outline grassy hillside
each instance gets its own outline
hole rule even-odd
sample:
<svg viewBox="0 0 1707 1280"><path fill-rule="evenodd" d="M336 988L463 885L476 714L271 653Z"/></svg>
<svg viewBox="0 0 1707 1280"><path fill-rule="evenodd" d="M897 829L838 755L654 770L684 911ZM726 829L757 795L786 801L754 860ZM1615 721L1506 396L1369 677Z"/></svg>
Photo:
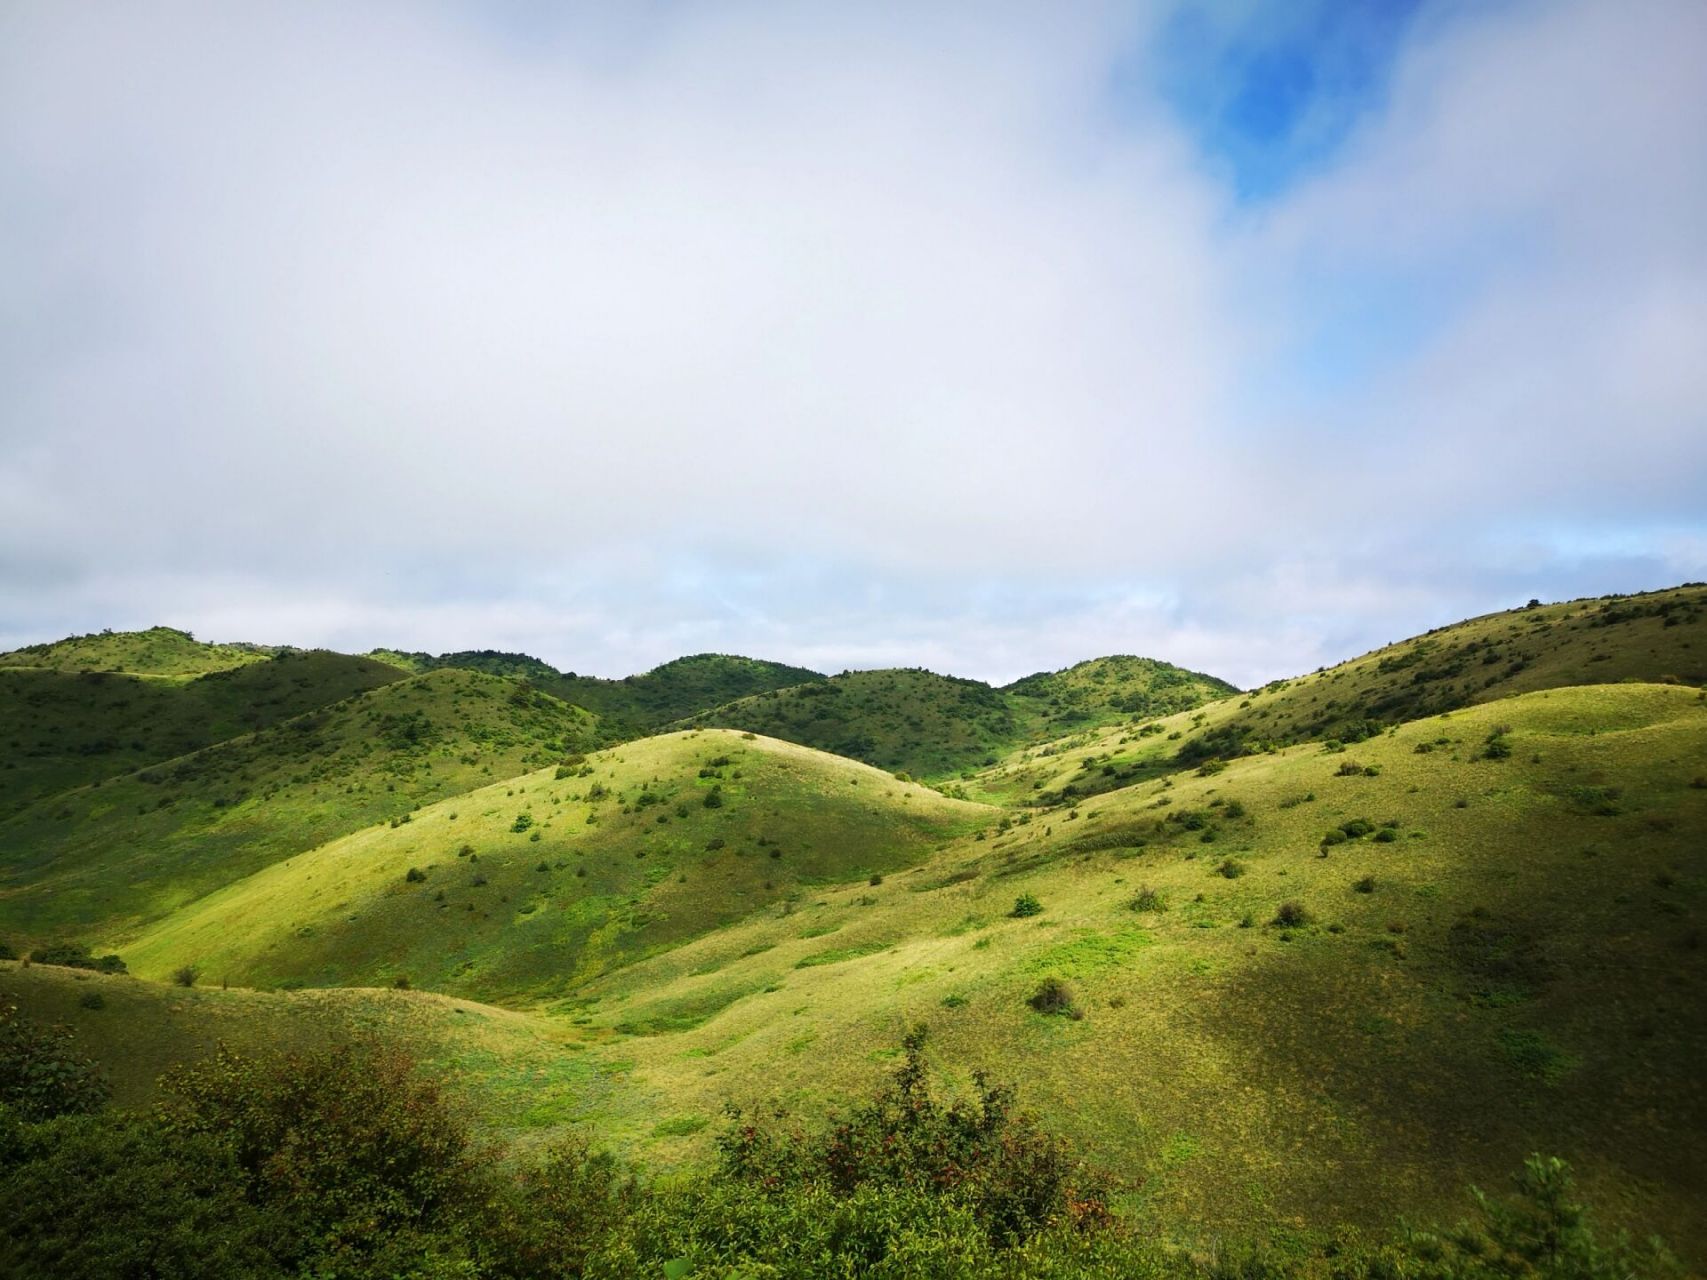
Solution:
<svg viewBox="0 0 1707 1280"><path fill-rule="evenodd" d="M1189 709L1238 691L1225 681L1148 658L1119 655L1090 660L1056 672L1040 672L1003 687L1032 739L1059 737L1081 728L1138 716L1155 717Z"/></svg>
<svg viewBox="0 0 1707 1280"><path fill-rule="evenodd" d="M273 648L251 645L216 645L197 642L190 633L163 626L137 632L106 631L30 646L0 655L0 668L19 667L63 671L101 671L165 677L194 676L262 661L279 651Z"/></svg>
<svg viewBox="0 0 1707 1280"><path fill-rule="evenodd" d="M320 651L294 651L195 677L162 677L110 672L0 666L0 761L0 818L46 795L110 778L262 728L402 678L402 673L376 661Z"/></svg>
<svg viewBox="0 0 1707 1280"><path fill-rule="evenodd" d="M619 1077L593 1062L578 1030L565 1022L423 992L355 988L281 993L202 986L188 988L53 966L0 961L0 1004L13 1003L37 1021L73 1028L80 1050L103 1064L117 1106L143 1106L154 1099L156 1081L166 1070L207 1057L221 1043L242 1052L317 1047L331 1040L380 1037L405 1049L430 1072L448 1083L458 1104L490 1137L516 1137L578 1121Z"/></svg>
<svg viewBox="0 0 1707 1280"><path fill-rule="evenodd" d="M447 668L478 670L491 674L523 677L557 697L597 713L607 742L637 737L700 712L758 693L826 679L820 673L779 663L731 655L701 654L673 660L645 673L614 680L560 671L529 655L486 650L433 655L376 649L368 656L416 673Z"/></svg>
<svg viewBox="0 0 1707 1280"><path fill-rule="evenodd" d="M1707 587L1689 586L1643 595L1582 600L1488 615L1402 642L1318 672L1218 700L1173 716L1087 730L1005 758L971 782L969 793L1000 802L1043 803L1079 799L1161 776L1180 767L1306 741L1336 740L1352 744L1393 724L1532 690L1627 681L1707 684Z"/></svg>
<svg viewBox="0 0 1707 1280"><path fill-rule="evenodd" d="M624 1037L602 1052L632 1067L632 1082L603 1123L658 1159L691 1158L723 1099L783 1101L815 1113L871 1083L909 1022L930 1023L944 1068L960 1075L979 1063L1014 1081L1051 1123L1130 1179L1130 1205L1173 1227L1205 1220L1265 1227L1376 1221L1397 1211L1446 1213L1464 1180L1492 1181L1533 1148L1567 1154L1603 1199L1699 1250L1707 1157L1670 1135L1707 1131L1707 1100L1696 1065L1707 1058L1707 950L1701 945L1707 874L1707 703L1694 689L1623 685L1537 693L1422 721L1340 753L1312 745L1236 762L1212 776L1158 780L954 845L911 874L824 888L793 913L770 912L593 981L592 1024ZM1051 977L1067 983L1081 1018L1040 1014L1026 1004ZM1011 918L1020 894L1038 898L1039 916ZM670 1021L689 1009L716 1011L678 1030ZM1296 902L1301 923L1275 923ZM655 1135L656 1116L680 1121Z"/></svg>
<svg viewBox="0 0 1707 1280"><path fill-rule="evenodd" d="M918 864L948 838L993 822L992 810L952 800L861 765L777 741L712 731L651 738L592 756L580 767L543 769L423 808L403 827L376 826L268 867L172 916L122 951L134 971L162 978L185 963L242 985L388 983L405 974L418 986L488 999L535 1000L571 995L588 979L762 911L789 911L817 884L869 877ZM704 1016L693 1001L678 1017Z"/></svg>
<svg viewBox="0 0 1707 1280"><path fill-rule="evenodd" d="M596 724L587 713L511 681L458 670L397 680L323 708L173 759L46 798L0 821L0 936L15 939L122 937L130 930L272 862L372 824L406 820L414 808L576 751L593 739Z"/></svg>
<svg viewBox="0 0 1707 1280"><path fill-rule="evenodd" d="M1021 730L1012 708L1000 693L981 682L942 676L918 668L846 672L824 682L744 698L691 718L690 724L747 730L795 742L915 776L940 777L989 760L1015 740Z"/></svg>
<svg viewBox="0 0 1707 1280"><path fill-rule="evenodd" d="M918 777L942 779L993 763L1020 742L1051 739L1074 728L1195 707L1232 689L1226 683L1146 658L1112 657L1085 662L1059 672L1035 674L1000 690L977 681L939 675L920 669L849 671L825 681L760 694L692 716L686 724L746 729L796 742Z"/></svg>

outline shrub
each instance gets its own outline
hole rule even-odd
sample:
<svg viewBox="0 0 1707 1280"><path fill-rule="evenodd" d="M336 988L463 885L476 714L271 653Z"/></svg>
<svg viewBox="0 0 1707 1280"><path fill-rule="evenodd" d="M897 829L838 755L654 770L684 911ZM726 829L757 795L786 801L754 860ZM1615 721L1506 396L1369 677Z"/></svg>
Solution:
<svg viewBox="0 0 1707 1280"><path fill-rule="evenodd" d="M1245 874L1246 870L1245 864L1232 858L1226 858L1215 869L1222 877L1229 879L1235 879Z"/></svg>
<svg viewBox="0 0 1707 1280"><path fill-rule="evenodd" d="M1032 1009L1046 1015L1062 1015L1077 1020L1082 1018L1082 1012L1077 1005L1074 993L1066 981L1051 976L1043 981L1027 1002Z"/></svg>
<svg viewBox="0 0 1707 1280"><path fill-rule="evenodd" d="M419 883L424 882L427 878L426 873L418 867L410 867L407 871L405 877L406 883Z"/></svg>
<svg viewBox="0 0 1707 1280"><path fill-rule="evenodd" d="M1041 913L1044 908L1038 899L1030 893L1025 893L1016 898L1014 905L1010 913L1011 918L1023 918L1035 916Z"/></svg>
<svg viewBox="0 0 1707 1280"><path fill-rule="evenodd" d="M20 1014L16 1005L0 1005L0 1108L8 1109L24 1121L39 1121L65 1115L84 1114L98 1110L106 1104L111 1091L99 1067L73 1050L73 1033L64 1026L45 1027Z"/></svg>
<svg viewBox="0 0 1707 1280"><path fill-rule="evenodd" d="M1280 905L1272 922L1274 925L1288 928L1301 927L1311 922L1312 916L1302 904L1290 900Z"/></svg>
<svg viewBox="0 0 1707 1280"><path fill-rule="evenodd" d="M38 948L31 951L28 958L33 963L85 969L106 973L126 973L126 965L118 955L112 954L100 957L93 957L85 944L60 943Z"/></svg>
<svg viewBox="0 0 1707 1280"><path fill-rule="evenodd" d="M1350 776L1361 776L1364 772L1364 766L1353 760L1347 759L1338 766L1335 776L1345 777Z"/></svg>
<svg viewBox="0 0 1707 1280"><path fill-rule="evenodd" d="M868 882L870 886L880 886L884 881L884 877L880 874L872 874L869 878Z"/></svg>
<svg viewBox="0 0 1707 1280"><path fill-rule="evenodd" d="M106 1008L106 1002L103 995L98 991L86 991L79 998L80 1007L91 1010L99 1010Z"/></svg>
<svg viewBox="0 0 1707 1280"><path fill-rule="evenodd" d="M200 976L200 971L196 966L187 964L174 969L172 979L175 984L186 988L193 987Z"/></svg>
<svg viewBox="0 0 1707 1280"><path fill-rule="evenodd" d="M706 793L703 802L704 807L710 809L720 808L725 804L720 786L715 786Z"/></svg>
<svg viewBox="0 0 1707 1280"><path fill-rule="evenodd" d="M517 814L511 828L512 833L523 833L533 826L533 818L527 813Z"/></svg>
<svg viewBox="0 0 1707 1280"><path fill-rule="evenodd" d="M1374 892L1377 885L1376 878L1371 875L1363 877L1354 883L1353 887L1356 892L1364 894L1370 894Z"/></svg>
<svg viewBox="0 0 1707 1280"><path fill-rule="evenodd" d="M1167 911L1167 905L1165 899L1154 889L1146 886L1141 889L1129 904L1130 908L1136 912L1153 913Z"/></svg>

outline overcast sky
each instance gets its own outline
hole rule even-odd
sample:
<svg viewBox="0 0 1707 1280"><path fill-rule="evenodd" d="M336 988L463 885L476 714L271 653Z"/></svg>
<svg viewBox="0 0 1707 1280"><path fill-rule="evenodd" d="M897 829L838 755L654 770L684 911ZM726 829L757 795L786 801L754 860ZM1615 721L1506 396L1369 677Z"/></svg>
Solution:
<svg viewBox="0 0 1707 1280"><path fill-rule="evenodd" d="M520 648L571 670L620 676L690 651L740 652L828 669L899 664L999 680L1113 651L1154 655L1251 685L1491 608L1707 577L1707 4L1651 2L1099 5L745 4L346 3L0 3L0 648L106 627L181 625L203 637L338 647Z"/></svg>

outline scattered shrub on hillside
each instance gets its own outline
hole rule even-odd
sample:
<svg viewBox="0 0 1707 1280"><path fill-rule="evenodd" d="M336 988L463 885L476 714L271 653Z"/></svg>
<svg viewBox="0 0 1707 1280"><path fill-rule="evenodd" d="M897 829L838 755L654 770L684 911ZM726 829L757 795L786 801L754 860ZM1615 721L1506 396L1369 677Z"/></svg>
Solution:
<svg viewBox="0 0 1707 1280"><path fill-rule="evenodd" d="M1353 887L1356 892L1369 895L1375 891L1377 884L1376 878L1371 875L1366 875L1354 883Z"/></svg>
<svg viewBox="0 0 1707 1280"><path fill-rule="evenodd" d="M512 833L523 833L533 826L533 817L525 812L517 815L511 827Z"/></svg>
<svg viewBox="0 0 1707 1280"><path fill-rule="evenodd" d="M1016 898L1013 908L1009 914L1013 918L1023 918L1035 916L1041 913L1044 909L1041 903L1033 894L1025 893Z"/></svg>
<svg viewBox="0 0 1707 1280"><path fill-rule="evenodd" d="M1336 770L1335 776L1361 776L1364 772L1364 766L1355 760L1347 759L1340 764Z"/></svg>
<svg viewBox="0 0 1707 1280"><path fill-rule="evenodd" d="M126 965L118 955L112 954L99 957L92 956L87 945L81 944L62 943L36 948L30 952L28 958L30 962L35 963L92 970L105 973L127 973Z"/></svg>
<svg viewBox="0 0 1707 1280"><path fill-rule="evenodd" d="M1301 927L1310 923L1313 918L1306 908L1298 902L1289 900L1280 905L1272 922L1274 925L1287 928Z"/></svg>
<svg viewBox="0 0 1707 1280"><path fill-rule="evenodd" d="M82 1008L92 1010L99 1010L106 1008L106 1002L102 993L98 991L86 991L79 998L79 1004Z"/></svg>
<svg viewBox="0 0 1707 1280"><path fill-rule="evenodd" d="M881 874L873 873L869 878L868 884L875 887L883 884L884 878Z"/></svg>
<svg viewBox="0 0 1707 1280"><path fill-rule="evenodd" d="M1146 886L1141 888L1128 905L1135 912L1148 913L1164 912L1168 909L1165 898L1153 888Z"/></svg>
<svg viewBox="0 0 1707 1280"><path fill-rule="evenodd" d="M406 872L405 879L406 883L419 883L423 882L427 879L426 872L417 867L410 867Z"/></svg>
<svg viewBox="0 0 1707 1280"><path fill-rule="evenodd" d="M723 807L724 799L720 785L714 785L706 794L703 800L703 807L710 809Z"/></svg>
<svg viewBox="0 0 1707 1280"><path fill-rule="evenodd" d="M392 986L397 990L409 990L412 986L411 980L407 974L399 974L394 978Z"/></svg>
<svg viewBox="0 0 1707 1280"><path fill-rule="evenodd" d="M174 984L188 988L194 986L200 975L200 971L196 966L187 964L174 969L172 976Z"/></svg>
<svg viewBox="0 0 1707 1280"><path fill-rule="evenodd" d="M73 1033L65 1026L44 1026L20 1014L16 1004L0 1005L0 1109L8 1110L21 1120L30 1122L97 1111L106 1104L111 1091L100 1068L73 1049Z"/></svg>
<svg viewBox="0 0 1707 1280"><path fill-rule="evenodd" d="M1692 789L1707 790L1707 775L1696 775L1689 784Z"/></svg>
<svg viewBox="0 0 1707 1280"><path fill-rule="evenodd" d="M1235 879L1245 874L1247 869L1244 863L1232 858L1226 858L1214 870L1226 879Z"/></svg>
<svg viewBox="0 0 1707 1280"><path fill-rule="evenodd" d="M13 947L3 941L0 941L0 960L10 961L18 959L18 954Z"/></svg>
<svg viewBox="0 0 1707 1280"><path fill-rule="evenodd" d="M1076 1020L1082 1019L1083 1014L1076 1002L1074 992L1066 982L1058 978L1052 977L1045 979L1027 1002L1033 1010L1046 1015L1061 1015Z"/></svg>

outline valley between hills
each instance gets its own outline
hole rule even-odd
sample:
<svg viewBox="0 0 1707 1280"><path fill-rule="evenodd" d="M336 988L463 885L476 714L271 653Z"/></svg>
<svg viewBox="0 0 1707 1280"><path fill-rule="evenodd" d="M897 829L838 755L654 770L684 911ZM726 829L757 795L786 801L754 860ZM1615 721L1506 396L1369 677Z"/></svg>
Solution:
<svg viewBox="0 0 1707 1280"><path fill-rule="evenodd" d="M1468 1183L1497 1188L1535 1150L1565 1157L1605 1220L1663 1236L1690 1263L1707 1259L1707 900L1707 586L1539 605L1450 625L1313 673L1247 690L1146 657L1104 657L999 687L913 669L824 674L755 659L699 654L621 681L576 675L516 653L339 653L201 642L171 629L81 636L0 656L0 999L41 1024L64 1023L126 1107L154 1102L161 1074L228 1045L252 1053L362 1035L407 1048L482 1134L526 1153L575 1132L652 1177L688 1176L713 1160L728 1106L821 1121L892 1074L909 1028L925 1025L932 1078L947 1097L973 1097L976 1069L1015 1087L1020 1105L1111 1179L1120 1216L1190 1248L1221 1232L1268 1240L1455 1216Z"/></svg>

